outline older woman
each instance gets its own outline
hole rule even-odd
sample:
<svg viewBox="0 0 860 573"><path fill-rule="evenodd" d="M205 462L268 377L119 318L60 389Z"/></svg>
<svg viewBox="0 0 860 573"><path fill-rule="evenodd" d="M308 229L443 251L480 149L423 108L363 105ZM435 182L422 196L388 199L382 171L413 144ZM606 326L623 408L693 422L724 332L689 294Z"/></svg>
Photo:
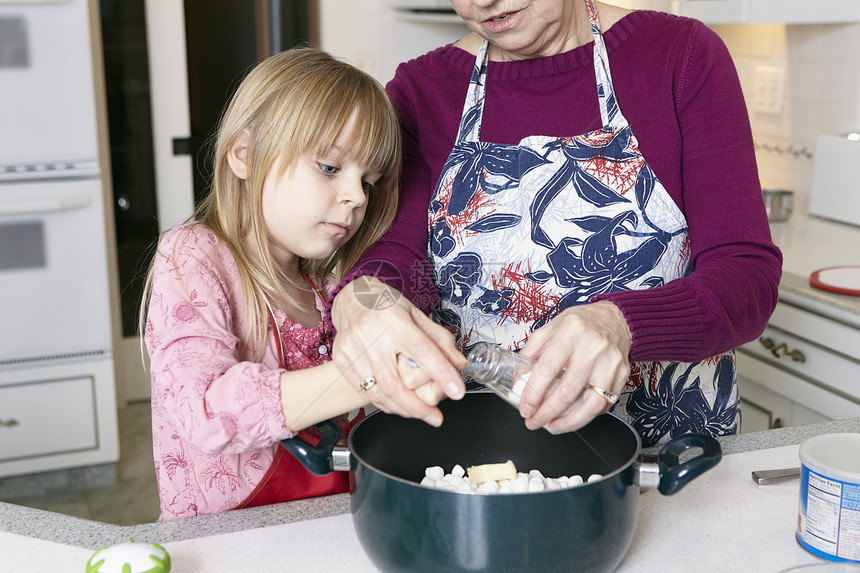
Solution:
<svg viewBox="0 0 860 573"><path fill-rule="evenodd" d="M761 334L776 303L782 256L771 240L757 174L751 131L737 74L725 46L713 32L697 21L651 11L629 11L588 0L452 0L453 7L473 33L400 66L387 88L401 119L404 146L401 210L392 229L349 274L336 292L330 315L338 333L334 357L386 410L440 424L441 414L403 384L396 372L398 354L413 358L439 391L457 399L464 389L457 370L465 364L459 350L485 340L519 351L537 361L519 410L528 427L561 432L577 429L608 408L632 424L648 445L689 430L723 436L737 431L738 397L733 349Z"/></svg>

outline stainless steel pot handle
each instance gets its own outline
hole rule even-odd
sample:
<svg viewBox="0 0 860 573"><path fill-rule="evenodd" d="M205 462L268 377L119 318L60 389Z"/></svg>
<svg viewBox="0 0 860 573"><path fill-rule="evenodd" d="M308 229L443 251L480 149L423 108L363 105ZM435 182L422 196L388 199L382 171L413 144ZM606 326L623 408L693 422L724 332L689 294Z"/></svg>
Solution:
<svg viewBox="0 0 860 573"><path fill-rule="evenodd" d="M318 476L328 475L334 471L350 471L351 457L343 433L337 425L330 420L326 420L312 426L321 432L322 438L317 445L313 446L298 436L280 441L283 447L294 457L311 473Z"/></svg>

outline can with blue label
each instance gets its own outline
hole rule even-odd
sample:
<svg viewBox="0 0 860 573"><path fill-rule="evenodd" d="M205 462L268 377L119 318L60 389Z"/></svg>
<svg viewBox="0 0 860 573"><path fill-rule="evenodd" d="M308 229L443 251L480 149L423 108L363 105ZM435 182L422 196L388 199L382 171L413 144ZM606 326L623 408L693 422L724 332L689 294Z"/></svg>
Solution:
<svg viewBox="0 0 860 573"><path fill-rule="evenodd" d="M799 500L797 540L801 546L816 556L833 561L860 562L860 434L846 434L821 435L805 441L800 445L801 477Z"/></svg>

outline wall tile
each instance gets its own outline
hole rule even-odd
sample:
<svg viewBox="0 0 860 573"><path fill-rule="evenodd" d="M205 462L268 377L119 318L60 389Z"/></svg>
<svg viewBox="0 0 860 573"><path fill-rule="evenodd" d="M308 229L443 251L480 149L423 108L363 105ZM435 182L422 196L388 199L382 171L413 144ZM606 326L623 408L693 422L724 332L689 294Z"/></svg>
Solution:
<svg viewBox="0 0 860 573"><path fill-rule="evenodd" d="M789 64L787 81L788 93L788 97L795 101L816 102L822 98L827 87L826 85L821 67L818 62L800 61L795 61L791 60Z"/></svg>
<svg viewBox="0 0 860 573"><path fill-rule="evenodd" d="M725 43L735 61L750 113L750 119L756 144L760 176L764 186L794 189L801 204L807 201L812 178L816 139L823 133L860 130L860 24L713 26ZM786 70L785 97L782 114L777 116L759 113L754 110L756 68L761 65L784 65Z"/></svg>

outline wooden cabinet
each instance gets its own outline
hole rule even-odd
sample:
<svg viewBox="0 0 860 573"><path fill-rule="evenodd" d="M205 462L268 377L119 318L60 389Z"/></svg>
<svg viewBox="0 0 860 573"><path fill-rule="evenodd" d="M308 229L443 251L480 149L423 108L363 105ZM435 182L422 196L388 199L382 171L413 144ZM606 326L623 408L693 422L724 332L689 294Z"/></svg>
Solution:
<svg viewBox="0 0 860 573"><path fill-rule="evenodd" d="M112 463L118 461L118 435L112 361L107 359L101 362L88 360L80 363L71 360L46 366L0 371L0 476L7 476L104 463Z"/></svg>
<svg viewBox="0 0 860 573"><path fill-rule="evenodd" d="M781 301L762 336L738 349L737 355L740 393L742 404L742 432L757 431L775 427L803 425L833 419L840 419L860 416L860 329L833 320Z"/></svg>

